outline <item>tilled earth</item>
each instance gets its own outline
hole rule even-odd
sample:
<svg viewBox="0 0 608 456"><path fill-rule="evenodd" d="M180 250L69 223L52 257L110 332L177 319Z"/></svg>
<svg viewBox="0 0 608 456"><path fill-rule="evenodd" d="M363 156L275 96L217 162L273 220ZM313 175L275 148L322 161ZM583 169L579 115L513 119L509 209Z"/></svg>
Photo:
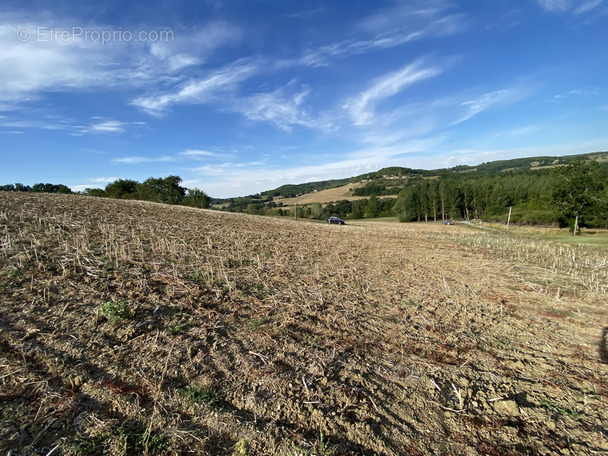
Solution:
<svg viewBox="0 0 608 456"><path fill-rule="evenodd" d="M608 326L606 299L608 256L605 251L549 244L511 234L436 224L386 224L362 222L338 226L214 212L149 203L71 196L0 193L0 451L10 455L183 454L421 455L608 454L608 363L600 341L603 327Z"/></svg>

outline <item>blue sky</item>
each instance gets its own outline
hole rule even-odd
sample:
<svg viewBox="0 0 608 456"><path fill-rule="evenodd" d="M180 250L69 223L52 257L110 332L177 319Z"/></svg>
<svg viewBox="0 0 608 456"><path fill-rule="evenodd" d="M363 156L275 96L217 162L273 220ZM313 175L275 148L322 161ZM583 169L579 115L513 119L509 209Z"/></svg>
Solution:
<svg viewBox="0 0 608 456"><path fill-rule="evenodd" d="M214 197L247 195L287 184L351 176L393 165L429 169L535 155L562 155L608 150L608 0L328 1L245 0L97 2L4 0L0 9L0 183L62 182L76 190L102 186L118 178L143 179L177 174L187 187L197 187Z"/></svg>

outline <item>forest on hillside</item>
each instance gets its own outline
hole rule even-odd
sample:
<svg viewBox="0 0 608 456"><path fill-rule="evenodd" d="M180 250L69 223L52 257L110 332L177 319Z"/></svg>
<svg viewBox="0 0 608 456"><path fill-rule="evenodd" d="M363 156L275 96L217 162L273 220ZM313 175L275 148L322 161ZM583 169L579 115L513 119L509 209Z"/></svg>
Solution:
<svg viewBox="0 0 608 456"><path fill-rule="evenodd" d="M369 198L352 201L346 199L326 204L316 203L296 206L297 215L293 213L293 208L286 208L267 194L234 199L224 206L224 210L274 216L293 216L321 220L333 215L348 219L355 219L397 216L401 222L481 219L487 221L506 222L511 208L511 223L571 227L577 222L579 226L608 228L608 163L577 159L556 167L546 166L531 168L528 159L519 159L521 165L513 170L504 169L510 162L482 165L477 168L465 167L421 173L406 169L408 173L395 176L386 175L386 170L364 186L353 189L353 196L369 196ZM391 198L381 198L387 195L398 195Z"/></svg>
<svg viewBox="0 0 608 456"><path fill-rule="evenodd" d="M506 221L509 208L513 208L511 222L523 224L572 226L576 218L581 226L608 227L607 213L608 189L605 184L608 180L608 163L589 163L581 160L557 168L489 174L478 172L466 174L449 174L434 180L419 180L410 182L400 193L393 207L393 213L405 222L410 221L453 219L482 219L490 221Z"/></svg>

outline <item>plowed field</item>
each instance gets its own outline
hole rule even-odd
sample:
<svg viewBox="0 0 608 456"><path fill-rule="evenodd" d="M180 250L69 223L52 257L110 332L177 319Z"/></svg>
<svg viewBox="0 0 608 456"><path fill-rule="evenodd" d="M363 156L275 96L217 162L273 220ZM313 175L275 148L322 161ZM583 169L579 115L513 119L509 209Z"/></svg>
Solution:
<svg viewBox="0 0 608 456"><path fill-rule="evenodd" d="M278 455L427 455L608 454L608 363L600 341L603 328L608 326L608 256L606 251L543 242L514 234L435 224L369 224L336 226L207 211L149 203L70 196L0 193L0 453L13 455L181 454Z"/></svg>

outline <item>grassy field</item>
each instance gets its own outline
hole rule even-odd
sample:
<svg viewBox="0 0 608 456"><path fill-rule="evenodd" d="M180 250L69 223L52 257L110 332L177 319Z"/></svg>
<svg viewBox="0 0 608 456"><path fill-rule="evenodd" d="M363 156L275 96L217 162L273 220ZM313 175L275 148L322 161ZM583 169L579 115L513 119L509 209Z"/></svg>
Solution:
<svg viewBox="0 0 608 456"><path fill-rule="evenodd" d="M608 253L593 246L567 244L536 236L437 224L355 223L344 226L308 223L139 202L56 195L0 193L0 453L13 455L180 455L431 455L591 455L608 453L608 353L600 338L607 321Z"/></svg>
<svg viewBox="0 0 608 456"><path fill-rule="evenodd" d="M577 236L573 236L573 232L566 228L544 227L538 227L526 225L512 225L507 229L506 224L490 223L485 223L481 226L506 233L513 237L523 237L533 241L535 240L562 245L567 247L574 246L594 246L603 249L608 250L608 230L594 229L590 229L584 228L579 230Z"/></svg>
<svg viewBox="0 0 608 456"><path fill-rule="evenodd" d="M273 200L276 202L282 202L286 206L310 204L314 202L325 203L334 202L346 199L353 200L363 199L367 197L356 197L352 195L352 189L361 187L365 184L357 183L356 183L338 187L305 194L294 198L281 198L277 197Z"/></svg>
<svg viewBox="0 0 608 456"><path fill-rule="evenodd" d="M364 183L352 183L344 186L333 188L305 194L294 198L274 198L275 203L282 202L285 207L292 207L295 205L307 205L317 202L324 204L331 202L336 202L342 200L354 201L369 198L369 196L353 196L352 190L367 185ZM396 198L396 195L388 195L386 196L380 196L380 198Z"/></svg>

